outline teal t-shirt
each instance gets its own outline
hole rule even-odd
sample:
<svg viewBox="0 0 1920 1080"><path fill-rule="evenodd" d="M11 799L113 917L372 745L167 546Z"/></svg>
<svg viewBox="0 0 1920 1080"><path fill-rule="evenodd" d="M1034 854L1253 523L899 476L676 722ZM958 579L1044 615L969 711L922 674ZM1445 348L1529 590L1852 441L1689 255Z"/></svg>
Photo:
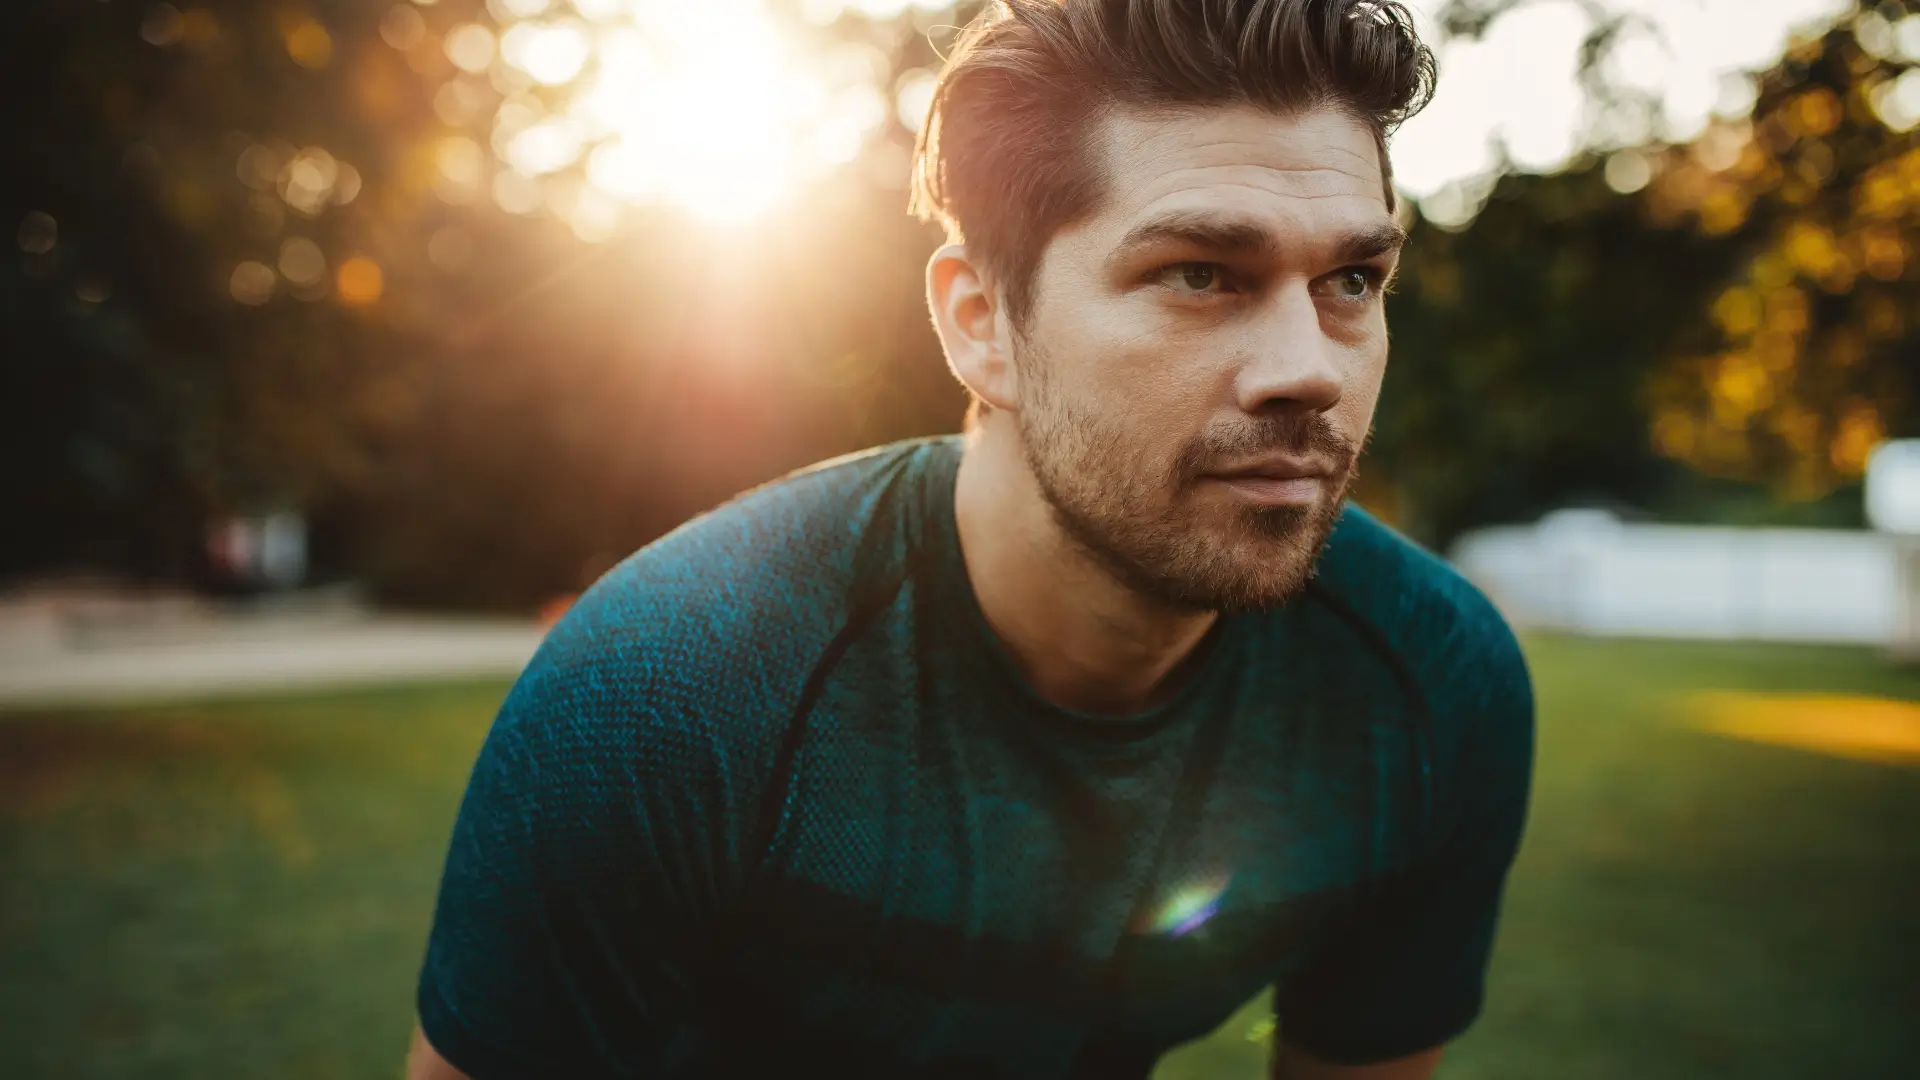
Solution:
<svg viewBox="0 0 1920 1080"><path fill-rule="evenodd" d="M1533 711L1527 670L1513 636L1487 601L1444 565L1354 507L1346 510L1309 588L1281 609L1221 618L1168 701L1126 719L1078 714L1043 701L1021 678L978 610L958 547L952 496L961 443L951 438L903 443L818 467L748 494L638 551L589 591L552 633L508 697L480 754L454 831L417 999L423 1030L442 1056L477 1080L527 1076L1143 1077L1165 1050L1206 1033L1268 985L1287 1040L1334 1063L1385 1060L1446 1042L1477 1015L1502 884L1520 837L1529 788Z"/></svg>

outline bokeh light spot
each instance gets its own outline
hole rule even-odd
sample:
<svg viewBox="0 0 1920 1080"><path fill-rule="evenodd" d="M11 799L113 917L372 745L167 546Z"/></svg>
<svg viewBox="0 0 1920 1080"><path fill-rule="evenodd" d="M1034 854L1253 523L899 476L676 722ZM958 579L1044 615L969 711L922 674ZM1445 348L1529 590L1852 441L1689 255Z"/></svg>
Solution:
<svg viewBox="0 0 1920 1080"><path fill-rule="evenodd" d="M333 50L332 37L324 27L312 20L306 20L295 27L287 34L285 43L289 56L300 66L313 70L325 69L331 61Z"/></svg>
<svg viewBox="0 0 1920 1080"><path fill-rule="evenodd" d="M279 192L288 205L303 215L316 216L332 203L341 173L340 163L324 148L307 146L294 155L281 170L278 179Z"/></svg>
<svg viewBox="0 0 1920 1080"><path fill-rule="evenodd" d="M1914 64L1920 64L1920 12L1904 17L1895 27L1895 47L1902 60Z"/></svg>
<svg viewBox="0 0 1920 1080"><path fill-rule="evenodd" d="M346 205L354 201L360 193L363 183L360 173L353 166L339 161L333 192L333 200L336 205Z"/></svg>
<svg viewBox="0 0 1920 1080"><path fill-rule="evenodd" d="M256 142L241 152L236 163L236 175L247 186L263 191L275 188L283 165L281 155L273 148Z"/></svg>
<svg viewBox="0 0 1920 1080"><path fill-rule="evenodd" d="M923 128L927 120L938 80L936 73L926 69L914 69L903 74L896 84L895 96L896 114L900 122L907 130L917 133Z"/></svg>
<svg viewBox="0 0 1920 1080"><path fill-rule="evenodd" d="M1644 189L1651 181L1653 172L1651 163L1645 154L1634 150L1622 150L1608 157L1603 175L1609 187L1618 194L1627 195Z"/></svg>
<svg viewBox="0 0 1920 1080"><path fill-rule="evenodd" d="M507 161L515 169L529 175L541 175L562 169L576 161L581 153L581 141L565 124L554 122L543 122L530 127L512 137L507 146Z"/></svg>
<svg viewBox="0 0 1920 1080"><path fill-rule="evenodd" d="M367 256L356 255L342 262L336 275L336 289L342 302L352 306L365 306L378 302L384 291L384 274L379 264Z"/></svg>
<svg viewBox="0 0 1920 1080"><path fill-rule="evenodd" d="M539 209L543 201L540 183L534 178L510 169L497 173L492 184L492 193L495 204L508 213L519 215L531 214Z"/></svg>
<svg viewBox="0 0 1920 1080"><path fill-rule="evenodd" d="M456 27L447 34L444 44L446 55L455 66L468 73L479 73L487 70L494 57L496 44L494 34L486 27L472 22Z"/></svg>
<svg viewBox="0 0 1920 1080"><path fill-rule="evenodd" d="M477 185L480 181L484 165L484 155L480 146L471 139L464 136L447 136L440 142L435 155L436 165L442 177L453 184L465 186Z"/></svg>
<svg viewBox="0 0 1920 1080"><path fill-rule="evenodd" d="M247 306L260 306L271 300L277 285L277 278L273 269L265 264L257 261L243 261L236 266L229 279L229 293L234 300Z"/></svg>
<svg viewBox="0 0 1920 1080"><path fill-rule="evenodd" d="M1920 126L1920 68L1910 68L1897 78L1881 83L1871 91L1869 100L1877 116L1892 131L1904 133Z"/></svg>
<svg viewBox="0 0 1920 1080"><path fill-rule="evenodd" d="M571 24L547 24L521 23L507 30L501 40L501 54L504 59L542 85L557 86L567 83L580 73L591 53L588 39L583 29Z"/></svg>
<svg viewBox="0 0 1920 1080"><path fill-rule="evenodd" d="M52 251L58 241L58 225L56 219L44 212L34 210L24 216L17 232L17 241L21 251L34 255L43 255Z"/></svg>
<svg viewBox="0 0 1920 1080"><path fill-rule="evenodd" d="M184 22L181 12L171 4L161 3L150 9L141 26L140 34L143 40L156 47L167 48L181 41L184 30Z"/></svg>
<svg viewBox="0 0 1920 1080"><path fill-rule="evenodd" d="M572 7L585 18L596 21L606 21L614 19L624 13L626 5L624 0L573 0Z"/></svg>
<svg viewBox="0 0 1920 1080"><path fill-rule="evenodd" d="M408 51L419 45L426 35L426 23L418 9L407 3L397 3L386 12L379 25L379 32L383 40L394 49Z"/></svg>
<svg viewBox="0 0 1920 1080"><path fill-rule="evenodd" d="M327 267L324 254L315 242L305 237L290 237L283 243L278 262L280 274L293 284L300 286L314 286L324 279Z"/></svg>

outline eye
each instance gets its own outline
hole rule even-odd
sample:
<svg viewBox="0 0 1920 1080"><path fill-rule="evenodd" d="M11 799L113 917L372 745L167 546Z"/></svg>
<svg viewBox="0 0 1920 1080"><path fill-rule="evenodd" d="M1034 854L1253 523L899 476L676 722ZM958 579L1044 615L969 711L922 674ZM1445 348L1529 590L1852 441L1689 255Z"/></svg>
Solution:
<svg viewBox="0 0 1920 1080"><path fill-rule="evenodd" d="M1327 293L1337 299L1351 301L1368 299L1379 290L1384 280L1384 273L1377 268L1361 266L1343 269L1323 279Z"/></svg>
<svg viewBox="0 0 1920 1080"><path fill-rule="evenodd" d="M1156 282L1175 291L1190 294L1204 294L1231 291L1228 285L1224 268L1220 264L1200 262L1189 262L1169 266L1157 272Z"/></svg>

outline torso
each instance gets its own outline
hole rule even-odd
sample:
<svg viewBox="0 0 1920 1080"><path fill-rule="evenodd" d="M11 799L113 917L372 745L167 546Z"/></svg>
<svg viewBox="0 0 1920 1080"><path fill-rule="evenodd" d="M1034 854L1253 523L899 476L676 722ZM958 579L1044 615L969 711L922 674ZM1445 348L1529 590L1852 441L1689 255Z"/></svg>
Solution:
<svg viewBox="0 0 1920 1080"><path fill-rule="evenodd" d="M1068 714L1033 695L994 643L966 585L951 527L952 445L933 443L899 513L867 527L901 530L860 578L864 589L791 716L783 718L773 791L764 848L749 852L741 911L718 948L716 995L780 1022L755 1036L773 1046L815 1045L849 1064L975 1076L1143 1075L1164 1049L1207 1033L1262 988L1284 979L1419 851L1432 822L1430 721L1420 690L1367 619L1324 582L1277 612L1224 617L1192 679L1174 697L1143 716L1115 719Z"/></svg>

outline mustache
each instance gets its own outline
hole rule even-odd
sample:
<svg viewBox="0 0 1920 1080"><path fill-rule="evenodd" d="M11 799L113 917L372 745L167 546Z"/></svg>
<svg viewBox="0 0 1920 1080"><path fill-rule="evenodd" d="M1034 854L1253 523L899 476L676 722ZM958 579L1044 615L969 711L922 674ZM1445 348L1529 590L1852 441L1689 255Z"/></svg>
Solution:
<svg viewBox="0 0 1920 1080"><path fill-rule="evenodd" d="M1206 475L1222 464L1277 453L1323 461L1332 465L1335 476L1350 472L1359 454L1360 446L1337 432L1324 414L1315 412L1266 415L1231 426L1209 429L1184 446L1176 460L1176 474L1184 481Z"/></svg>

